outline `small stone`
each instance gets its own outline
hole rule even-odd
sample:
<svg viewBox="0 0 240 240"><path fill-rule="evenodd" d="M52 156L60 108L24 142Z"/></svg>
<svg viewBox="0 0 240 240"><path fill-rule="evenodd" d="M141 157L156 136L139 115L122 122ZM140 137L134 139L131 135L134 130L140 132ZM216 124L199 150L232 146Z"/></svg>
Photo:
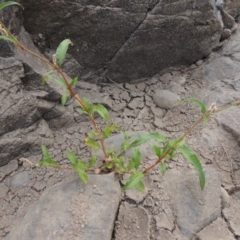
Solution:
<svg viewBox="0 0 240 240"><path fill-rule="evenodd" d="M194 64L193 64L189 67L192 69L194 69L198 66Z"/></svg>
<svg viewBox="0 0 240 240"><path fill-rule="evenodd" d="M179 100L180 102L180 97L176 94L172 92L171 91L158 89L157 91L156 89L154 96L153 94L153 99L156 105L161 108L166 109L168 110L174 108L177 104Z"/></svg>
<svg viewBox="0 0 240 240"><path fill-rule="evenodd" d="M203 62L203 60L198 60L196 63L197 66L200 66Z"/></svg>
<svg viewBox="0 0 240 240"><path fill-rule="evenodd" d="M185 92L185 89L179 84L173 81L171 82L170 82L168 90L169 90L177 94L180 94Z"/></svg>
<svg viewBox="0 0 240 240"><path fill-rule="evenodd" d="M183 85L186 83L186 77L185 76L180 74L181 73L176 72L172 74L174 75L170 77L172 78L170 78L171 80L172 81L182 86Z"/></svg>
<svg viewBox="0 0 240 240"><path fill-rule="evenodd" d="M147 196L145 200L144 201L144 206L147 207L153 207L154 206L154 202L151 196Z"/></svg>
<svg viewBox="0 0 240 240"><path fill-rule="evenodd" d="M229 195L226 190L222 187L221 188L221 204L223 209L226 208L228 208L230 205L230 199L231 199Z"/></svg>
<svg viewBox="0 0 240 240"><path fill-rule="evenodd" d="M231 30L229 29L224 29L221 34L221 39L220 40L222 41L229 38L231 35Z"/></svg>
<svg viewBox="0 0 240 240"><path fill-rule="evenodd" d="M155 221L156 221L156 225L158 229L162 228L167 229L171 231L172 231L174 227L174 223L170 221L170 220L167 215L163 212L161 213L157 216L154 217Z"/></svg>

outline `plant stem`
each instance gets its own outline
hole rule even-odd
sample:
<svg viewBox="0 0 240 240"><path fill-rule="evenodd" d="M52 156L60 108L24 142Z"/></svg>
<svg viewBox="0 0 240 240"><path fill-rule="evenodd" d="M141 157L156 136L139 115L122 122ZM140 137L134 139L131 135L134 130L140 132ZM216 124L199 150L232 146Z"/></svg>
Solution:
<svg viewBox="0 0 240 240"><path fill-rule="evenodd" d="M91 121L92 125L93 125L95 130L98 134L100 139L101 147L105 157L106 159L108 156L106 149L102 132L100 128L98 127L96 122L93 116L89 112L87 108L79 96L75 92L69 82L66 76L60 67L52 63L47 59L34 52L27 48L14 37L10 32L4 25L0 20L0 22L2 25L6 30L9 36L13 38L16 44L21 50L25 51L39 59L44 62L50 66L54 69L61 75L65 82L68 90L72 97L74 97L76 102L80 105L81 108L87 112Z"/></svg>

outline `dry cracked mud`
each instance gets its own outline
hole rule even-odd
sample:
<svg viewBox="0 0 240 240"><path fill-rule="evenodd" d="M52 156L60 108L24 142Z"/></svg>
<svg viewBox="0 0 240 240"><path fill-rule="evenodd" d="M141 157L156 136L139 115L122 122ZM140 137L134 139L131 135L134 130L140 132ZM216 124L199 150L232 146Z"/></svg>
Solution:
<svg viewBox="0 0 240 240"><path fill-rule="evenodd" d="M158 168L154 169L149 176L148 191L141 196L134 192L121 194L121 200L116 218L112 239L119 240L178 240L193 239L204 240L208 239L215 240L240 239L240 216L238 210L240 206L240 160L239 141L240 137L239 130L240 125L238 120L240 116L239 106L222 113L212 118L206 127L201 126L187 137L187 142L197 153L203 165L207 167L211 166L218 174L220 180L218 187L222 186L226 191L221 194L222 203L220 211L214 220L196 232L184 235L179 223L178 215L174 208L172 200L164 184L164 180ZM189 103L181 103L170 109L159 108L154 102L153 97L159 89L168 90L179 95L181 99L189 97L194 97L203 100L208 106L215 101L218 107L240 98L240 92L239 86L240 80L240 28L220 51L213 53L198 66L194 65L179 71L174 71L161 76L157 75L150 79L146 79L144 83L131 84L102 84L98 89L108 97L105 102L109 109L112 121L127 131L146 131L150 132L157 131L169 137L178 137L200 116L199 108ZM25 164L21 165L18 160L21 157L26 157L34 163L38 163L41 159L42 155L31 155L27 153L17 157L8 164L0 168L0 239L7 239L10 231L17 222L23 218L32 204L36 202L47 189L57 183L67 181L76 175L72 171L40 168L33 168ZM66 151L70 150L83 159L87 159L91 154L82 142L92 125L87 120L82 123L73 125L53 132L54 138L54 144L49 150L50 154L61 164L67 165ZM176 157L175 159L167 162L168 170L176 170L181 171L188 168L190 172L192 167L180 157ZM142 163L146 166L155 160L154 156L149 155L147 160ZM83 224L81 219L78 224Z"/></svg>

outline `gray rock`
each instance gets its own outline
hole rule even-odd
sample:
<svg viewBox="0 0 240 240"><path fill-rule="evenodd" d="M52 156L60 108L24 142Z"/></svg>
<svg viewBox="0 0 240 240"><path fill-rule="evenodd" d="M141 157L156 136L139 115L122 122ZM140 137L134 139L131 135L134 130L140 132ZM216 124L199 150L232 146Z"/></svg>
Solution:
<svg viewBox="0 0 240 240"><path fill-rule="evenodd" d="M180 101L180 97L176 94L170 91L166 90L157 89L156 91L155 89L155 94L153 95L153 99L156 105L161 108L169 110L170 109L177 106L178 101Z"/></svg>
<svg viewBox="0 0 240 240"><path fill-rule="evenodd" d="M140 239L149 240L149 226L150 220L147 212L144 208L140 207L135 207L125 202L123 202L120 207L118 218L116 224L115 235L115 239L118 240L123 240Z"/></svg>
<svg viewBox="0 0 240 240"><path fill-rule="evenodd" d="M109 2L73 1L70 5L65 2L51 2L52 6L58 14L56 15L46 7L47 0L41 0L41 4L34 3L30 4L27 0L21 0L21 3L25 6L24 17L25 26L35 37L42 33L41 38L48 39L48 47L55 49L62 40L70 36L75 45L71 47L70 52L83 68L80 73L83 77L93 80L95 75L108 76L116 81L128 81L152 76L158 72L173 66L188 65L208 55L218 44L221 35L222 25L221 14L217 8L215 1L204 0L199 2L192 2L188 0L179 0L175 2L163 1L151 1L143 0L141 4L120 0ZM226 12L234 10L234 15L240 4L236 1L228 1L226 8ZM74 22L82 22L77 27ZM34 21L36 14L38 17L38 21ZM93 24L96 22L101 22L101 24ZM58 34L54 34L57 28ZM162 36L161 40L158 36Z"/></svg>
<svg viewBox="0 0 240 240"><path fill-rule="evenodd" d="M38 201L31 206L26 214L11 230L9 234L6 238L8 240L17 239L32 240L33 238L37 240L47 239L58 240L72 239L81 240L97 240L102 239L111 240L115 217L120 199L120 188L119 184L115 179L114 174L110 174L101 176L91 175L88 183L86 186L79 178L57 184L47 189L42 195Z"/></svg>
<svg viewBox="0 0 240 240"><path fill-rule="evenodd" d="M232 198L230 203L230 207L228 208L223 209L223 215L235 235L240 236L240 224L239 226L240 218L239 210L240 206L240 202L239 199L235 198Z"/></svg>
<svg viewBox="0 0 240 240"><path fill-rule="evenodd" d="M230 232L226 223L223 219L219 218L218 219L206 227L201 231L198 233L197 234L197 239L200 240L233 240L235 239L232 233Z"/></svg>
<svg viewBox="0 0 240 240"><path fill-rule="evenodd" d="M230 202L231 198L227 192L222 186L221 188L221 205L223 209L226 208L228 208L230 206Z"/></svg>
<svg viewBox="0 0 240 240"><path fill-rule="evenodd" d="M205 227L209 224L216 219L221 216L221 207L220 202L221 188L221 184L220 180L216 171L210 168L205 169L206 185L202 192L199 185L199 180L196 171L182 171L170 170L165 173L164 180L165 188L168 193L172 198L173 206L177 219L177 223L181 231L184 235L190 239L194 236L194 234Z"/></svg>
<svg viewBox="0 0 240 240"><path fill-rule="evenodd" d="M233 107L231 108L226 110L222 113L219 114L217 118L219 123L223 126L224 130L225 129L233 135L240 144L240 123L238 120L240 116L240 109L237 107Z"/></svg>

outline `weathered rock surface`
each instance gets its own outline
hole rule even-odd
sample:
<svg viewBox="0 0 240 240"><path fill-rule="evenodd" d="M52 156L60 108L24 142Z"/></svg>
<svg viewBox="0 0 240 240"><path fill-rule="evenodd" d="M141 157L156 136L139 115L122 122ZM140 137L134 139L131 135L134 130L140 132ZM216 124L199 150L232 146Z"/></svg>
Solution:
<svg viewBox="0 0 240 240"><path fill-rule="evenodd" d="M236 236L240 237L240 213L239 215L240 202L238 198L234 198L234 196L231 200L230 205L230 207L223 210L223 215L226 220L228 223L233 232Z"/></svg>
<svg viewBox="0 0 240 240"><path fill-rule="evenodd" d="M100 76L107 76L116 81L128 82L133 79L138 79L151 76L170 67L176 67L193 63L211 53L212 49L218 46L223 28L229 28L223 21L221 7L226 10L224 16L229 13L234 17L238 14L240 6L239 1L227 1L225 5L211 0L195 1L185 0L171 1L145 0L140 3L136 1L70 1L60 1L62 2L44 0L29 3L29 1L21 0L25 8L23 12L25 27L33 36L37 43L44 39L45 47L55 49L63 39L71 38L75 45L70 51L73 56L84 69L79 73L87 79L98 80ZM38 22L34 19L38 15Z"/></svg>
<svg viewBox="0 0 240 240"><path fill-rule="evenodd" d="M127 239L125 240L140 239L149 240L149 228L150 220L147 212L144 208L140 207L135 207L131 205L130 205L126 202L125 202L121 204L116 224L115 235L115 239L118 240Z"/></svg>
<svg viewBox="0 0 240 240"><path fill-rule="evenodd" d="M221 216L221 205L220 201L221 189L221 183L217 173L214 169L206 168L205 172L206 178L206 186L202 192L199 185L199 180L196 171L182 171L170 170L166 172L164 179L164 183L166 187L166 191L169 193L172 198L173 204L173 208L176 215L177 223L181 231L184 235L190 239L194 236L194 232L195 233L202 229L216 219Z"/></svg>
<svg viewBox="0 0 240 240"><path fill-rule="evenodd" d="M47 239L58 240L72 239L79 240L97 240L102 239L111 240L114 220L119 204L121 192L119 184L114 178L114 174L107 174L109 175L98 176L94 175L90 176L89 183L86 185L81 182L79 178L74 179L67 182L60 183L46 190L42 195L39 200L32 205L23 219L13 227L6 239L12 240L17 239L32 240L33 238L37 240Z"/></svg>
<svg viewBox="0 0 240 240"><path fill-rule="evenodd" d="M230 232L226 223L223 219L219 218L218 219L209 225L197 234L197 240L233 240L235 239L232 233Z"/></svg>

